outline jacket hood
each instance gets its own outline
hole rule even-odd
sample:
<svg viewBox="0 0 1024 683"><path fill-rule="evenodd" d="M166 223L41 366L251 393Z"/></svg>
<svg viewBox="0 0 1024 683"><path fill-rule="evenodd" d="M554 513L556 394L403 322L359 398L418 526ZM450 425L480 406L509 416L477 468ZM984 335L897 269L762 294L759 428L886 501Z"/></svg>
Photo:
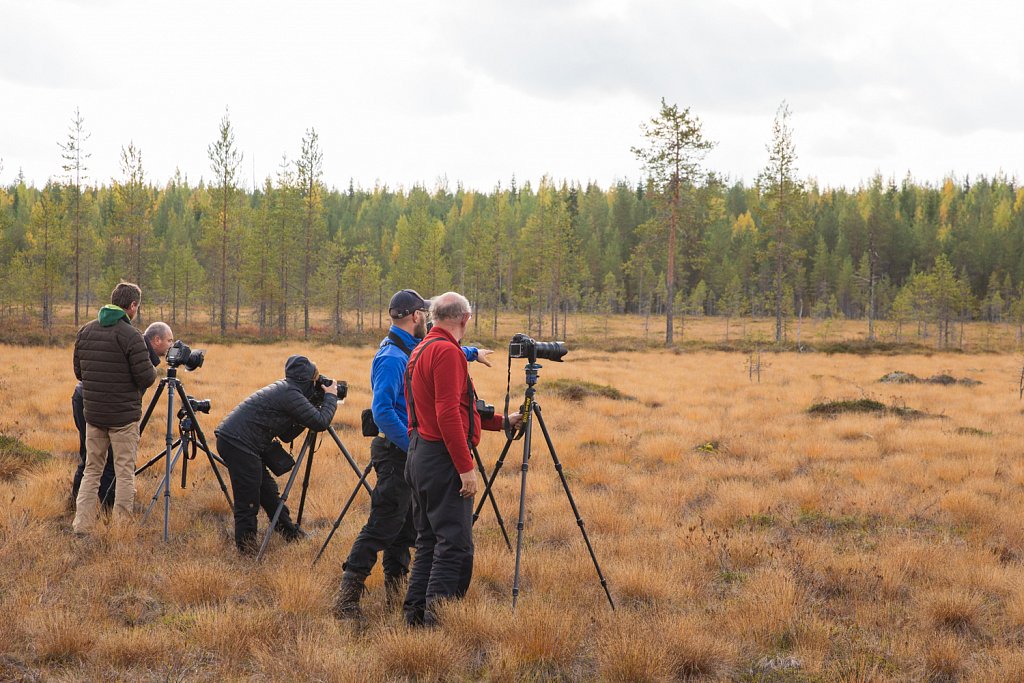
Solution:
<svg viewBox="0 0 1024 683"><path fill-rule="evenodd" d="M285 375L286 379L299 383L301 385L307 385L311 382L316 371L316 367L306 356L294 355L288 358L285 365Z"/></svg>
<svg viewBox="0 0 1024 683"><path fill-rule="evenodd" d="M115 325L119 320L123 319L130 323L130 319L125 311L121 308L112 304L107 304L100 309L98 317L101 326L108 327Z"/></svg>

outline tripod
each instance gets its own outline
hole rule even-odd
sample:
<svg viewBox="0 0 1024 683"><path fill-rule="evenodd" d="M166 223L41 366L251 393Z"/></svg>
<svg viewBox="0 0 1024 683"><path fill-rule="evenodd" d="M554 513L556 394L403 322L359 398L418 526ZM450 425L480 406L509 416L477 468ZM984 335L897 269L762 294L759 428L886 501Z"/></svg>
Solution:
<svg viewBox="0 0 1024 683"><path fill-rule="evenodd" d="M311 566L315 566L325 551L352 504L361 486L367 486L365 482L372 468L372 462L367 465L360 478L344 505L332 528L313 561ZM485 496L489 495L501 531L507 547L511 552L511 543L498 507L492 492L485 490ZM473 446L472 451L479 471L486 482L487 476L482 460L477 449ZM474 516L474 523L479 515L479 509Z"/></svg>
<svg viewBox="0 0 1024 683"><path fill-rule="evenodd" d="M527 388L525 394L525 401L521 411L523 415L523 424L519 433L524 435L524 443L518 519L515 565L512 593L512 607L516 608L520 587L521 562L526 511L526 484L532 445L532 434L534 419L540 426L551 458L582 535L602 587L612 609L616 609L610 593L607 582L601 570L581 516L571 492L569 486L543 418L540 404L535 401L535 386L538 382L540 365L532 357L525 369ZM490 478L486 482L483 495L474 514L474 522L478 516L486 498L490 493L493 504L492 486L515 437L510 436L497 461Z"/></svg>
<svg viewBox="0 0 1024 683"><path fill-rule="evenodd" d="M167 391L167 424L165 438L166 448L134 472L136 476L164 458L165 462L165 473L141 521L144 525L162 490L164 497L164 514L163 537L165 543L169 538L170 484L172 471L182 455L186 456L182 462L181 487L185 489L187 481L187 462L195 457L197 450L201 450L205 453L230 509L232 503L225 482L216 464L225 462L210 449L195 412L181 382L177 377L177 367L168 367L167 376L161 380L140 424L140 435L144 430L163 392ZM176 392L182 402L182 407L179 411L179 438L173 439L174 399ZM188 455L188 446L192 446L192 454Z"/></svg>
<svg viewBox="0 0 1024 683"><path fill-rule="evenodd" d="M306 435L286 484L281 494L280 501L271 519L265 535L255 559L258 561L262 558L294 484L304 460L306 464L295 525L300 527L316 448L317 432L308 429ZM329 426L326 431L340 450L359 479L355 489L349 499L349 505L361 485L369 494L371 490L365 480L371 468L369 465L361 472L356 462L342 442L333 427Z"/></svg>

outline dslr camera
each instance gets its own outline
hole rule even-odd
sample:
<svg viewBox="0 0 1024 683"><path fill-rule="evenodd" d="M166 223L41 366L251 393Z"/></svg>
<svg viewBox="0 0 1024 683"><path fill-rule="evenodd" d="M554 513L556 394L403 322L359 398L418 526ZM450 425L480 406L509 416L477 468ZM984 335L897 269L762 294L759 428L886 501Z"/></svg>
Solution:
<svg viewBox="0 0 1024 683"><path fill-rule="evenodd" d="M568 351L565 343L560 341L546 342L539 342L522 333L517 333L510 340L508 353L510 358L527 358L531 364L538 359L543 359L562 363L562 358Z"/></svg>
<svg viewBox="0 0 1024 683"><path fill-rule="evenodd" d="M481 420L489 420L493 418L495 414L495 408L493 404L489 404L480 398L475 401L475 406L477 411L480 416Z"/></svg>
<svg viewBox="0 0 1024 683"><path fill-rule="evenodd" d="M190 395L187 396L190 407L194 413L202 413L209 414L211 407L211 399L197 399ZM179 419L184 419L187 415L187 411L184 407L180 407L177 415Z"/></svg>
<svg viewBox="0 0 1024 683"><path fill-rule="evenodd" d="M346 381L339 381L337 383L337 396L339 401L344 400L347 396L348 386ZM317 381L318 386L324 387L328 387L335 383L336 380L334 380L321 374Z"/></svg>
<svg viewBox="0 0 1024 683"><path fill-rule="evenodd" d="M179 366L184 366L186 370L192 371L202 366L204 362L206 351L201 349L193 350L181 340L179 339L169 348L166 354L166 362L169 368L175 368Z"/></svg>

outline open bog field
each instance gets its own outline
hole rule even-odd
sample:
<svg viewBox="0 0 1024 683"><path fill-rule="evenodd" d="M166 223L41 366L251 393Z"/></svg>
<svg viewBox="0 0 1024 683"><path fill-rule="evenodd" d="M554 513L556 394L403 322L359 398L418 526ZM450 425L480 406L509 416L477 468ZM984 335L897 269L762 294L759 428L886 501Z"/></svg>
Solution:
<svg viewBox="0 0 1024 683"><path fill-rule="evenodd" d="M309 566L356 478L332 444L317 452L304 523L312 538L287 547L276 536L262 564L238 558L232 546L230 513L206 463L192 462L188 489L173 488L170 543L163 544L159 513L143 527L104 527L94 540L70 535L69 491L77 440L70 414L71 350L0 346L0 432L45 453L26 453L4 441L0 458L0 680L436 680L736 680L741 681L1024 680L1024 466L1019 453L1024 403L1018 399L1021 360L1013 355L860 356L786 353L761 355L761 380L750 379L746 354L573 351L564 364L545 363L537 397L619 610L610 610L538 430L529 477L522 593L517 611L510 610L513 564L488 507L476 526L476 573L467 599L451 607L438 631L408 631L385 605L379 566L370 581L365 629L334 621L328 611L344 558L367 513L369 500L362 494L317 567ZM203 369L181 375L191 396L213 400L212 413L201 418L207 434L249 392L279 378L289 353L306 352L328 376L349 380L349 397L334 419L339 435L362 466L368 461L368 441L358 435L359 411L369 403L368 368L373 349L291 345L211 346ZM510 531L517 518L521 448L517 441L495 488ZM505 391L504 352L493 369L472 366L480 396L500 406ZM980 385L890 384L877 381L892 370L978 380ZM140 462L163 447L163 403L140 448ZM840 399L877 412L808 414L811 405ZM159 479L148 472L138 480L138 504L147 505ZM490 468L504 440L489 432L480 447ZM580 380L615 387L624 397L588 396ZM513 361L513 402L523 397L523 361Z"/></svg>

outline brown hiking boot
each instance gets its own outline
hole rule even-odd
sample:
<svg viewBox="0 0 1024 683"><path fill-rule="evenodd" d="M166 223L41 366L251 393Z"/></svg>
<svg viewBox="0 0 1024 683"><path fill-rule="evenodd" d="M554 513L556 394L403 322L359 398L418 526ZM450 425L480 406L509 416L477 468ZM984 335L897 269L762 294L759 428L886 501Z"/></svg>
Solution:
<svg viewBox="0 0 1024 683"><path fill-rule="evenodd" d="M363 615L359 604L362 594L365 590L364 579L349 576L345 576L342 580L331 610L334 617L340 620L361 620Z"/></svg>

